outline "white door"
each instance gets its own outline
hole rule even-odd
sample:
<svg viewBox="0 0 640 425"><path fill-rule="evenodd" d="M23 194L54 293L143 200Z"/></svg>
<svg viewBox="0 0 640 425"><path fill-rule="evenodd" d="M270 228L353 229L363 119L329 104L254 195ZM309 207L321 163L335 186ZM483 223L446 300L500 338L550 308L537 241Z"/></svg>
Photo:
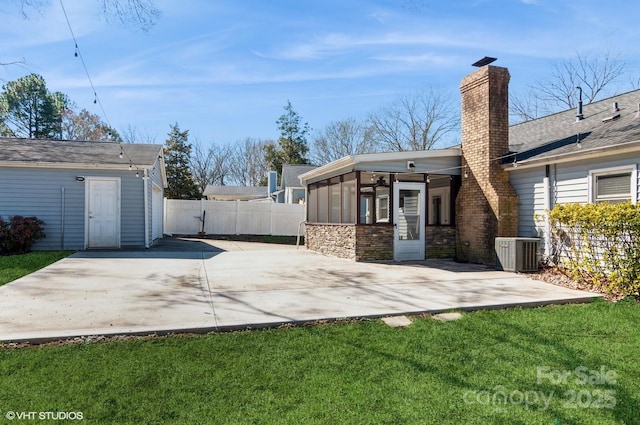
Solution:
<svg viewBox="0 0 640 425"><path fill-rule="evenodd" d="M394 256L394 260L398 261L411 260L424 260L425 256L425 204L424 200L425 192L425 185L422 183L405 183L399 182L394 184Z"/></svg>
<svg viewBox="0 0 640 425"><path fill-rule="evenodd" d="M163 231L163 194L161 189L154 184L152 192L152 241L162 237Z"/></svg>
<svg viewBox="0 0 640 425"><path fill-rule="evenodd" d="M86 207L87 219L86 232L87 248L119 248L120 244L120 178L101 178L89 177L87 180L87 188Z"/></svg>

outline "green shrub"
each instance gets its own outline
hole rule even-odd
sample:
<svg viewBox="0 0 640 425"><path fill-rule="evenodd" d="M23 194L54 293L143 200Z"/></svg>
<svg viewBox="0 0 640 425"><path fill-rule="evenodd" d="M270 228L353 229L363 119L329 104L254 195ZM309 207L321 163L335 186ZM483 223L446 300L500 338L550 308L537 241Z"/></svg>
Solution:
<svg viewBox="0 0 640 425"><path fill-rule="evenodd" d="M12 216L8 223L0 217L0 255L6 255L21 254L30 252L32 245L36 240L43 239L45 235L43 228L44 222L36 217Z"/></svg>
<svg viewBox="0 0 640 425"><path fill-rule="evenodd" d="M587 281L606 290L632 295L640 296L640 207L627 202L618 204L601 203L597 204L574 204L558 205L550 212L549 217L552 233L553 252L552 259L557 265L575 279Z"/></svg>

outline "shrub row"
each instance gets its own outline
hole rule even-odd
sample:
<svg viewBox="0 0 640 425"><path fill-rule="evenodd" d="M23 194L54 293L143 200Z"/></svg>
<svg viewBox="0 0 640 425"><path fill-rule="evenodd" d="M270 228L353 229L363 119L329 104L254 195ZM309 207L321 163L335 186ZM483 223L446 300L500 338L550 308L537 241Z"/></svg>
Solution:
<svg viewBox="0 0 640 425"><path fill-rule="evenodd" d="M9 218L8 222L0 217L0 255L7 255L20 254L30 252L32 246L35 241L45 237L44 229L44 222L36 217L13 216Z"/></svg>
<svg viewBox="0 0 640 425"><path fill-rule="evenodd" d="M595 204L574 204L558 205L550 212L549 217L552 233L552 242L553 246L552 259L559 267L575 279L587 281L603 289L630 295L640 295L640 206L629 203L616 204L603 203Z"/></svg>

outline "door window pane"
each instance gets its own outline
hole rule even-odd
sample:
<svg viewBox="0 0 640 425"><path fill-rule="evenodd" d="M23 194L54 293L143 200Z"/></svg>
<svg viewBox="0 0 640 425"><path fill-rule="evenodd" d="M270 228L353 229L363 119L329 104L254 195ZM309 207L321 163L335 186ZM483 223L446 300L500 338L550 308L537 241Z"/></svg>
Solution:
<svg viewBox="0 0 640 425"><path fill-rule="evenodd" d="M420 190L407 190L403 189L399 191L399 198L398 203L399 207L398 212L398 236L400 240L420 240L420 217L419 213L420 207Z"/></svg>

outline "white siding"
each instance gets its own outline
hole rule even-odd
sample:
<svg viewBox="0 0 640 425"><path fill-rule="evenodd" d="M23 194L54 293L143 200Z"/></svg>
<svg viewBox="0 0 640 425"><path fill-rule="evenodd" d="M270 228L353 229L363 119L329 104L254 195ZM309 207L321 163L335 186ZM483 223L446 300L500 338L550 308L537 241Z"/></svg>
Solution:
<svg viewBox="0 0 640 425"><path fill-rule="evenodd" d="M540 222L536 223L534 216L545 214L545 192L544 187L545 167L543 166L535 169L523 170L522 172L512 171L510 175L510 181L518 196L518 236L523 237L537 237L541 236L542 230Z"/></svg>
<svg viewBox="0 0 640 425"><path fill-rule="evenodd" d="M559 204L576 203L587 203L589 199L589 171L626 166L633 166L637 167L640 162L640 156L619 155L614 157L609 157L604 160L596 158L563 164L553 164L549 166L550 209ZM510 181L518 195L519 209L519 236L526 237L542 237L544 242L546 222L533 219L536 214L542 216L546 213L545 202L545 187L544 183L546 172L545 165L530 169L520 169L510 171ZM636 189L640 191L640 181Z"/></svg>

